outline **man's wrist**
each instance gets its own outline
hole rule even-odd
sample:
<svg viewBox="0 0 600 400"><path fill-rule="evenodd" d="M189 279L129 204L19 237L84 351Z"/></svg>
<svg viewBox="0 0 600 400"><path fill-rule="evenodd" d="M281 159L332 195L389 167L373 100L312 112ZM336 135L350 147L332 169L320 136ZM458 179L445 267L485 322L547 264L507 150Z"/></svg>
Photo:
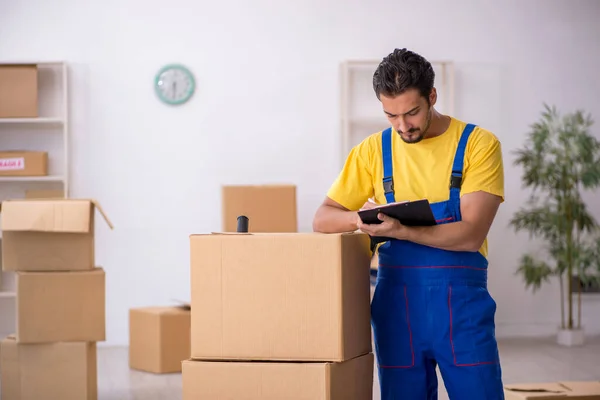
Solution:
<svg viewBox="0 0 600 400"><path fill-rule="evenodd" d="M418 228L414 227L407 226L401 225L399 229L396 232L395 237L397 240L414 241L415 241L415 236L418 232L417 233Z"/></svg>
<svg viewBox="0 0 600 400"><path fill-rule="evenodd" d="M350 211L349 214L349 221L353 226L357 228L360 219L359 215L357 211Z"/></svg>

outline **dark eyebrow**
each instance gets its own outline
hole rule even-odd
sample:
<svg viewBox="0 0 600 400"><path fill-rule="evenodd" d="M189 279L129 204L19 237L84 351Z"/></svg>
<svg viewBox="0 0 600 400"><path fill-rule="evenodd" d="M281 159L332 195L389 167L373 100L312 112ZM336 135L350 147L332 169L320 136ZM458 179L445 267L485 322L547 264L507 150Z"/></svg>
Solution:
<svg viewBox="0 0 600 400"><path fill-rule="evenodd" d="M405 113L404 114L404 115L409 114L413 112L419 108L421 106L417 106ZM388 116L393 117L397 115L395 115L384 110L384 111Z"/></svg>

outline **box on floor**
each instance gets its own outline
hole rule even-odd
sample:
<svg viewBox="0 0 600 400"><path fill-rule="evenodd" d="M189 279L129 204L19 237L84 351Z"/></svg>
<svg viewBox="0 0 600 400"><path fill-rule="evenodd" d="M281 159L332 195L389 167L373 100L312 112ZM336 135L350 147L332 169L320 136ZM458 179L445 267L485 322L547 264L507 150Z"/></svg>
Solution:
<svg viewBox="0 0 600 400"><path fill-rule="evenodd" d="M372 349L370 318L370 289L369 268L371 255L368 236L361 233L335 234L301 233L240 233L195 235L190 236L191 256L191 358L206 360L254 360L323 361L340 362L370 353Z"/></svg>
<svg viewBox="0 0 600 400"><path fill-rule="evenodd" d="M222 187L222 231L227 232L237 232L237 216L244 215L249 218L249 232L298 232L297 212L296 185L227 185Z"/></svg>
<svg viewBox="0 0 600 400"><path fill-rule="evenodd" d="M506 400L552 400L556 399L575 400L600 400L600 381L563 381L559 382L535 383L529 383L509 385L505 385L505 392Z"/></svg>
<svg viewBox="0 0 600 400"><path fill-rule="evenodd" d="M38 69L36 64L15 64L13 65L0 65L0 118L33 118L38 117Z"/></svg>
<svg viewBox="0 0 600 400"><path fill-rule="evenodd" d="M207 399L216 400L236 399L243 400L371 400L373 391L374 362L373 354L369 353L340 363L320 362L246 362L200 361L188 360L183 362L182 380L183 384L183 400Z"/></svg>
<svg viewBox="0 0 600 400"><path fill-rule="evenodd" d="M26 199L22 200L9 200L2 202L2 268L6 271L64 271L91 270L95 268L95 209L99 211L108 225L112 229L112 224L98 203L94 200L80 199Z"/></svg>
<svg viewBox="0 0 600 400"><path fill-rule="evenodd" d="M190 310L186 307L144 307L130 309L129 314L129 366L133 369L155 373L168 373L181 372L182 362L190 357Z"/></svg>
<svg viewBox="0 0 600 400"><path fill-rule="evenodd" d="M97 356L95 343L73 342L34 344L26 344L18 343L12 335L0 341L0 397L4 400L28 400L49 399L72 400L97 400Z"/></svg>

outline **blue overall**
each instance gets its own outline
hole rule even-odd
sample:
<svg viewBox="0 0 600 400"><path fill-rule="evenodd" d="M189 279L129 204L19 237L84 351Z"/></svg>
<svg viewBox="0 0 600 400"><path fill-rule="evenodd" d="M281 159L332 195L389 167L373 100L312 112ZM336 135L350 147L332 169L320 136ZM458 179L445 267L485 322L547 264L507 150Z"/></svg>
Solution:
<svg viewBox="0 0 600 400"><path fill-rule="evenodd" d="M438 365L450 400L497 400L504 399L499 356L495 334L495 318L496 304L487 289L487 259L479 252L447 251L406 241L391 240L379 245L379 264L375 290L371 306L373 328L382 400L437 400L438 388L436 369ZM438 224L461 221L460 195L465 147L474 126L469 123L463 132L456 150L449 187L449 200L430 204ZM382 141L384 177L383 182L387 203L395 201L393 182L392 153L392 132L389 128L383 132Z"/></svg>

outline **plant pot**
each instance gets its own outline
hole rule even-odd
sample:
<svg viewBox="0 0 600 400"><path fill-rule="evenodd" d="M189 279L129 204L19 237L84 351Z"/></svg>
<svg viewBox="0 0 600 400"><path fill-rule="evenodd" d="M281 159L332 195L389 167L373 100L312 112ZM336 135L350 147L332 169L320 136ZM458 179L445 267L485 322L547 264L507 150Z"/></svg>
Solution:
<svg viewBox="0 0 600 400"><path fill-rule="evenodd" d="M571 347L574 346L580 346L584 344L585 340L585 335L583 329L559 329L557 335L557 342L559 345Z"/></svg>

